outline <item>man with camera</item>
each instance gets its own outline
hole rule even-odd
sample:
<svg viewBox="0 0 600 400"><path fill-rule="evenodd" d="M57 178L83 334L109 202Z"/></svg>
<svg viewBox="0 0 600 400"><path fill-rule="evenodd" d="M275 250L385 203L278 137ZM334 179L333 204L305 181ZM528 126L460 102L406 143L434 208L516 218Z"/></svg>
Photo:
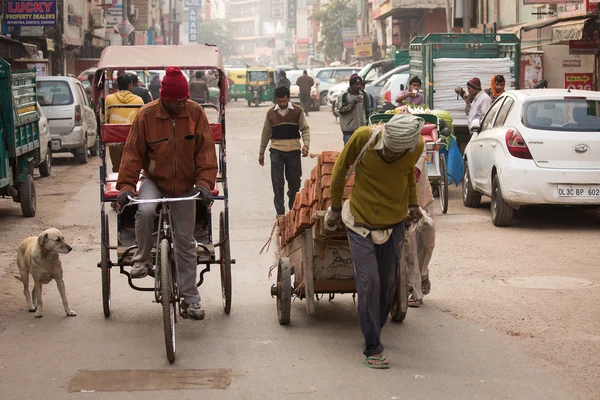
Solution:
<svg viewBox="0 0 600 400"><path fill-rule="evenodd" d="M482 89L480 79L475 77L467 82L468 96L460 86L454 91L466 101L465 113L468 117L468 124L471 128L473 120L481 120L491 106L492 102L491 98Z"/></svg>

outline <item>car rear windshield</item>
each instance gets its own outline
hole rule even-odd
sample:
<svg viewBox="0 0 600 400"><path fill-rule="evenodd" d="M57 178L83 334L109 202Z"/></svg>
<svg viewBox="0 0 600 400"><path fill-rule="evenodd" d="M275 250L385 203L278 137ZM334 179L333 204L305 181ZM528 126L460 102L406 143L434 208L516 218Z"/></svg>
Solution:
<svg viewBox="0 0 600 400"><path fill-rule="evenodd" d="M600 131L600 101L573 98L573 99L566 98L562 99L546 100L530 102L525 105L523 115L523 122L525 126L532 129L562 131Z"/></svg>
<svg viewBox="0 0 600 400"><path fill-rule="evenodd" d="M38 101L41 106L58 106L71 105L74 101L72 93L68 82L62 81L37 81L37 97Z"/></svg>

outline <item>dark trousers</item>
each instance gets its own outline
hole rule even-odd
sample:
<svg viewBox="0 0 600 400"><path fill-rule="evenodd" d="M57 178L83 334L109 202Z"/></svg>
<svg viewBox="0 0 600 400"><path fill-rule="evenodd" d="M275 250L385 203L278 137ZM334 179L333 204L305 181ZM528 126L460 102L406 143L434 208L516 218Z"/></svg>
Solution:
<svg viewBox="0 0 600 400"><path fill-rule="evenodd" d="M343 131L343 137L344 145L349 141L351 137L354 132L352 131Z"/></svg>
<svg viewBox="0 0 600 400"><path fill-rule="evenodd" d="M394 226L391 236L386 243L379 245L374 244L370 236L365 238L351 230L347 229L351 253L354 264L355 284L357 293L358 311L360 324L365 340L365 347L364 354L368 357L383 352L383 347L380 341L381 331L386 322L394 300L399 272L399 265L405 228L404 222Z"/></svg>
<svg viewBox="0 0 600 400"><path fill-rule="evenodd" d="M312 101L310 94L300 94L299 96L302 107L304 110L307 115L309 112Z"/></svg>
<svg viewBox="0 0 600 400"><path fill-rule="evenodd" d="M270 149L271 167L271 174L274 197L274 203L277 214L281 215L285 214L284 197L284 192L285 180L288 185L289 209L292 210L296 194L300 191L302 171L301 158L301 151L283 152L274 149Z"/></svg>

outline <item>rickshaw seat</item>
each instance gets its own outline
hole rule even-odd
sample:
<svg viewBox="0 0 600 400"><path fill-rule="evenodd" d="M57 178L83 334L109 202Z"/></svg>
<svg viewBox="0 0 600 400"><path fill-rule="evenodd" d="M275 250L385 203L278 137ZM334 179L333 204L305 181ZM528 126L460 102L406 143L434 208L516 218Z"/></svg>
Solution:
<svg viewBox="0 0 600 400"><path fill-rule="evenodd" d="M122 143L126 142L128 136L131 128L131 124L104 124L102 127L102 139L104 143ZM222 124L220 123L212 123L210 125L212 134L215 142L220 143L223 137Z"/></svg>
<svg viewBox="0 0 600 400"><path fill-rule="evenodd" d="M111 173L107 175L104 196L105 200L116 200L119 194L119 190L117 190L116 186L118 177L118 173ZM220 189L216 188L211 191L212 196L219 196L219 190ZM139 180L136 187L136 195L140 194L139 193L139 188L141 183Z"/></svg>
<svg viewBox="0 0 600 400"><path fill-rule="evenodd" d="M438 139L437 126L436 124L426 123L423 127L421 131L421 135L426 143L433 143L437 142Z"/></svg>

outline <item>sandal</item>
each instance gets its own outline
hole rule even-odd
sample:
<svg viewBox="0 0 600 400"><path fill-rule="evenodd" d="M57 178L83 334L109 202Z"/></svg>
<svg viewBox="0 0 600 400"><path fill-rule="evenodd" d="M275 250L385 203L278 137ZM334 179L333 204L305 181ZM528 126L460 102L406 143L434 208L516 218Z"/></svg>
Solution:
<svg viewBox="0 0 600 400"><path fill-rule="evenodd" d="M423 295L426 295L430 293L431 288L431 284L429 278L426 278L421 282L422 286L422 291Z"/></svg>
<svg viewBox="0 0 600 400"><path fill-rule="evenodd" d="M384 355L381 358L373 356L369 356L371 357L366 357L363 361L364 364L371 368L376 369L389 369L389 364L386 359ZM380 362L378 364L374 363L370 363L369 361L376 361Z"/></svg>
<svg viewBox="0 0 600 400"><path fill-rule="evenodd" d="M422 306L423 304L423 299L417 300L414 298L412 292L409 297L408 303L408 307L410 307L417 308Z"/></svg>

